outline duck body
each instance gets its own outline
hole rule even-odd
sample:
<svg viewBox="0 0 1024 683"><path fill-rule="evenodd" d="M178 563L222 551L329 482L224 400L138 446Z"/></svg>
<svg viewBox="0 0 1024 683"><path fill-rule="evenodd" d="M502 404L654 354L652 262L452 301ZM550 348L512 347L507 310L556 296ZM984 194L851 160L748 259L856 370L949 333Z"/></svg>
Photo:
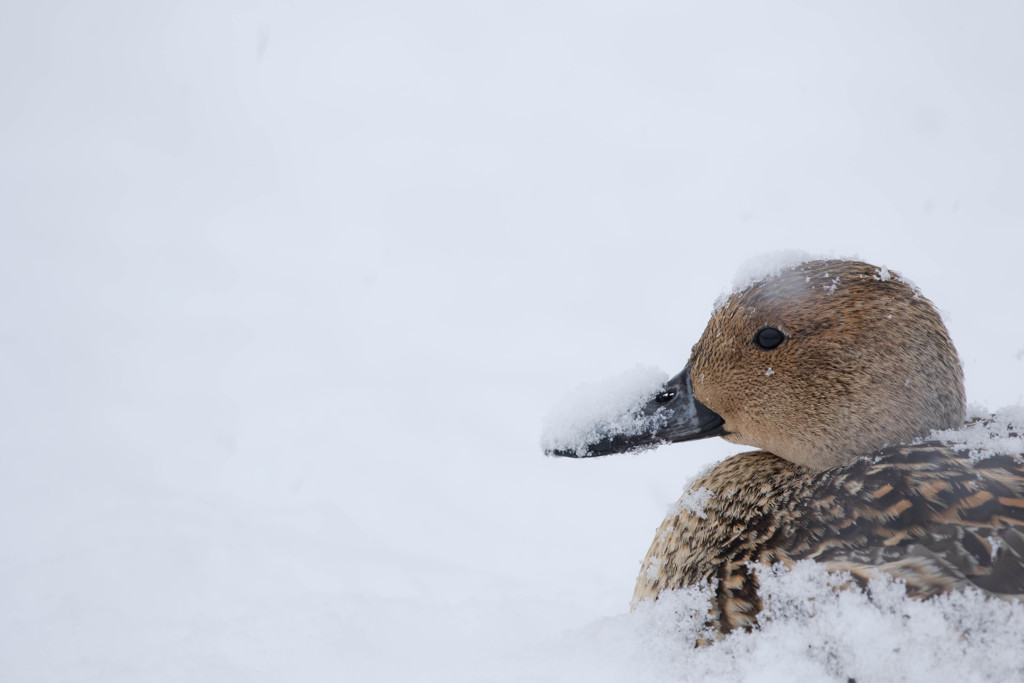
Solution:
<svg viewBox="0 0 1024 683"><path fill-rule="evenodd" d="M719 302L682 372L633 409L636 429L610 431L582 449L550 450L551 455L585 457L657 447L662 444L717 436L760 449L730 457L697 480L662 524L643 563L634 594L634 603L684 586L712 584L711 620L721 633L753 625L762 606L754 567L814 560L862 585L881 572L904 581L909 596L923 598L970 585L1004 598L1024 596L1024 443L1007 422L1009 449L978 457L956 444L935 440L934 433L964 427L966 407L962 368L949 334L933 304L896 273L860 261L818 260L789 265L754 280Z"/></svg>
<svg viewBox="0 0 1024 683"><path fill-rule="evenodd" d="M739 454L724 461L694 483L679 510L664 520L644 561L634 592L634 603L683 586L711 583L715 592L710 616L721 632L752 626L762 606L751 563L792 565L799 560L816 560L831 570L846 572L860 585L883 572L905 582L908 596L922 598L971 585L992 593L1014 598L1024 594L1024 461L1012 455L998 455L975 461L966 454L936 441L893 448L820 473L762 451ZM684 504L697 498L703 505Z"/></svg>

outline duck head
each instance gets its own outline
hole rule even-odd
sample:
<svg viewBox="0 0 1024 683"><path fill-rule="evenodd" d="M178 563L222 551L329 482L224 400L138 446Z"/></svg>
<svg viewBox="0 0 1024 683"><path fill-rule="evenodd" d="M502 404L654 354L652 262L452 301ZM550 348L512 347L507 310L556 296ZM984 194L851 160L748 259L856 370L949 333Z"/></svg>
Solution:
<svg viewBox="0 0 1024 683"><path fill-rule="evenodd" d="M957 353L935 306L895 273L857 261L817 260L795 266L736 291L717 307L685 367L642 409L645 414L658 417L657 428L642 434L609 438L591 447L590 455L629 451L662 443L717 436L768 451L791 462L817 470L828 469L879 449L929 435L930 430L961 426L965 415L963 376Z"/></svg>

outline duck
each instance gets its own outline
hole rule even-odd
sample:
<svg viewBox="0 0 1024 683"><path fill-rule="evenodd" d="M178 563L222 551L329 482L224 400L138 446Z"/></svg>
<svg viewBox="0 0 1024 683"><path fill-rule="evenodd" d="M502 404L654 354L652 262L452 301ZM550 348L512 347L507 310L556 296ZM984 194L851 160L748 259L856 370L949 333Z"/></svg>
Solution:
<svg viewBox="0 0 1024 683"><path fill-rule="evenodd" d="M899 273L856 260L804 260L765 274L720 300L683 369L637 408L638 431L603 435L584 449L551 450L550 455L589 457L642 450L666 444L715 437L757 449L728 457L697 478L662 523L641 566L632 605L687 586L706 586L710 589L709 625L720 634L754 628L764 605L759 592L758 567L790 567L810 560L846 577L849 584L865 589L872 578L886 574L904 583L908 597L921 599L969 587L1010 600L1024 597L1024 459L1012 452L979 457L954 443L933 437L937 431L963 428L966 416L964 377L958 353L935 305Z"/></svg>

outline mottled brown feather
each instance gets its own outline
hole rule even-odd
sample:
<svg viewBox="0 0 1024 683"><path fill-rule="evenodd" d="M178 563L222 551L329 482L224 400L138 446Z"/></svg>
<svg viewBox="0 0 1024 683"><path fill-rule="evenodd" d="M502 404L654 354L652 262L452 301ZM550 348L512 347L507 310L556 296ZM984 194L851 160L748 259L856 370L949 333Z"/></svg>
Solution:
<svg viewBox="0 0 1024 683"><path fill-rule="evenodd" d="M1024 460L1011 456L996 456L974 463L968 456L936 442L886 448L874 456L818 473L760 450L731 457L694 483L694 489L705 488L713 493L699 513L684 509L664 520L641 570L633 600L656 597L661 591L709 581L716 584L715 616L722 631L751 625L760 607L756 580L746 563L786 564L809 558L825 564L829 569L849 572L861 584L880 571L905 581L909 595L922 598L969 584L1007 597L1024 593L1024 507Z"/></svg>

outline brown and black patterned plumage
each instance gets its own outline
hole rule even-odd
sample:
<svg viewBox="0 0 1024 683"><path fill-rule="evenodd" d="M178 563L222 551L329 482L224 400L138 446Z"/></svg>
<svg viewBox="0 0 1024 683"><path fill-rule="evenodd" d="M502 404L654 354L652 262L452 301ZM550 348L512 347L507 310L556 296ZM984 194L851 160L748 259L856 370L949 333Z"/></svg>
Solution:
<svg viewBox="0 0 1024 683"><path fill-rule="evenodd" d="M923 598L969 585L1005 597L1024 597L1024 460L1014 454L975 458L949 444L924 440L934 431L963 426L965 403L961 363L935 306L898 275L862 262L826 260L805 262L763 278L733 294L715 310L684 371L644 408L649 416L667 415L652 433L609 440L594 447L593 455L711 436L762 449L729 458L695 481L675 513L664 520L644 561L633 600L655 598L663 591L707 583L715 587L711 618L721 632L752 625L762 606L753 565L815 560L861 584L880 571L903 580L910 596Z"/></svg>
<svg viewBox="0 0 1024 683"><path fill-rule="evenodd" d="M1024 461L1012 455L1000 455L974 461L966 454L935 442L886 448L871 456L818 473L760 450L731 457L693 484L711 491L706 503L695 510L684 509L664 521L652 545L638 579L633 600L656 597L662 591L710 581L715 587L713 618L722 632L751 625L760 607L756 575L746 566L751 562L791 565L802 559L817 560L830 569L848 572L861 585L879 571L906 581L908 595L921 598L969 585L1009 597L1024 595Z"/></svg>

